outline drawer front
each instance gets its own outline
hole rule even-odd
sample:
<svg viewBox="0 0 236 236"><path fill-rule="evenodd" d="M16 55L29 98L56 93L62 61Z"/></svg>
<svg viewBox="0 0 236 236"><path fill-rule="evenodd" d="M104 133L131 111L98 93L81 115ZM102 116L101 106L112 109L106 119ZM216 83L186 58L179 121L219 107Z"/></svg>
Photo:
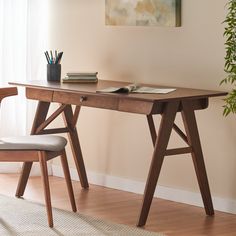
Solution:
<svg viewBox="0 0 236 236"><path fill-rule="evenodd" d="M151 114L152 112L154 103L151 101L140 101L136 100L124 99L120 98L119 103L118 110L121 111L133 113L144 114Z"/></svg>
<svg viewBox="0 0 236 236"><path fill-rule="evenodd" d="M53 95L53 91L46 90L34 88L26 88L26 97L29 99L44 101L48 102L52 102Z"/></svg>
<svg viewBox="0 0 236 236"><path fill-rule="evenodd" d="M113 97L101 96L94 95L90 95L75 93L59 92L55 91L53 95L53 102L57 102L65 104L71 104L75 105L92 107L108 109L115 110L117 110L118 104L118 98Z"/></svg>

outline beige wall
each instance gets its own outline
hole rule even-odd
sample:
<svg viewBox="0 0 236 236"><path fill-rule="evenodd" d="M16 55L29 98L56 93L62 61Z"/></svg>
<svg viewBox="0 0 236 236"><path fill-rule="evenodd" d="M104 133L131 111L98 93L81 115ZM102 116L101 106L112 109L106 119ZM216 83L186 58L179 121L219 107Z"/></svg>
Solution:
<svg viewBox="0 0 236 236"><path fill-rule="evenodd" d="M224 76L223 68L224 58L223 20L226 12L225 8L226 0L182 0L182 27L178 28L146 27L111 27L104 24L105 12L105 0L50 0L50 48L56 48L64 51L64 56L62 61L63 75L68 71L74 70L91 71L99 71L99 79L116 80L122 80L206 89L226 89L226 87L219 88L219 82ZM87 170L99 173L103 173L135 180L145 181L151 158L152 145L145 116L95 109L83 108L81 114L78 127ZM236 125L234 116L222 118L222 102L219 98L210 100L210 106L208 110L197 112L202 143L211 189L214 196L236 199ZM198 192L198 188L191 160L186 154L165 160L160 179L161 185ZM182 145L177 136L173 135L169 146ZM158 126L159 119L157 116L156 122Z"/></svg>

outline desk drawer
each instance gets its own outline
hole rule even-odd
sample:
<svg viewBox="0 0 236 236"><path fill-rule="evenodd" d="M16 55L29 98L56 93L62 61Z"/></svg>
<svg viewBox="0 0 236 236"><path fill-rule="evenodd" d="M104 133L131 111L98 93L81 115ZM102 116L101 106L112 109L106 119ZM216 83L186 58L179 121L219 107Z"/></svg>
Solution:
<svg viewBox="0 0 236 236"><path fill-rule="evenodd" d="M151 114L153 110L153 105L155 104L151 101L142 101L138 100L122 99L122 97L119 101L119 103L118 110L121 111L133 113L144 114Z"/></svg>
<svg viewBox="0 0 236 236"><path fill-rule="evenodd" d="M112 97L102 96L94 95L90 95L75 93L59 92L55 91L53 95L53 102L57 102L65 104L71 104L75 105L92 107L108 109L115 110L117 110L118 104L118 98Z"/></svg>
<svg viewBox="0 0 236 236"><path fill-rule="evenodd" d="M53 95L53 91L46 90L35 88L26 88L26 97L29 99L38 100L47 102L51 102L52 100Z"/></svg>

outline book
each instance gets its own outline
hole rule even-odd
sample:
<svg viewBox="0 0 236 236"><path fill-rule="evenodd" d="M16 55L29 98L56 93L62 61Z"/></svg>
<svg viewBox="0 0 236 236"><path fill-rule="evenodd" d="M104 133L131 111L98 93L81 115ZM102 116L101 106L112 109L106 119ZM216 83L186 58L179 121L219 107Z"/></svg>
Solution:
<svg viewBox="0 0 236 236"><path fill-rule="evenodd" d="M71 77L65 76L65 78L63 79L68 80L96 80L97 78L98 77L90 76L75 76Z"/></svg>
<svg viewBox="0 0 236 236"><path fill-rule="evenodd" d="M139 93L156 94L166 94L172 92L176 90L175 88L166 88L148 87L142 86L135 84L131 84L123 87L109 87L104 89L98 90L95 92L108 93Z"/></svg>
<svg viewBox="0 0 236 236"><path fill-rule="evenodd" d="M65 83L96 83L98 82L98 78L96 77L76 77L72 78L70 77L66 77L62 79L62 82Z"/></svg>
<svg viewBox="0 0 236 236"><path fill-rule="evenodd" d="M66 75L69 77L78 77L82 76L83 77L88 77L86 76L91 77L97 77L98 72L68 72Z"/></svg>
<svg viewBox="0 0 236 236"><path fill-rule="evenodd" d="M62 82L65 83L96 83L98 80L97 76L98 72L68 72L66 75L66 77L62 79Z"/></svg>

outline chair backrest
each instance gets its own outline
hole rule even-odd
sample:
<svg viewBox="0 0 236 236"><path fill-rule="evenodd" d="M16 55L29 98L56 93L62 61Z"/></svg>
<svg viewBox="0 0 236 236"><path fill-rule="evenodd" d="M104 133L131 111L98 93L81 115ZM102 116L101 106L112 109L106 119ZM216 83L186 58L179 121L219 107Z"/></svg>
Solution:
<svg viewBox="0 0 236 236"><path fill-rule="evenodd" d="M0 104L2 100L2 99L6 97L16 95L18 94L17 87L7 87L5 88L0 88Z"/></svg>

